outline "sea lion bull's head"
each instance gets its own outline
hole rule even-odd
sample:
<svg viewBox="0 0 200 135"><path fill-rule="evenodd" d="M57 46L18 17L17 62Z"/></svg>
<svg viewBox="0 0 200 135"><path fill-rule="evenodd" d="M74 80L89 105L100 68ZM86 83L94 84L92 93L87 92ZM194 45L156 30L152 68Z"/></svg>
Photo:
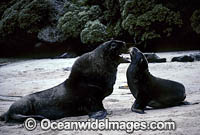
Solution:
<svg viewBox="0 0 200 135"><path fill-rule="evenodd" d="M144 55L138 48L134 47L133 47L130 52L131 62L133 64L137 65L137 66L140 70L144 70L148 69L148 62L145 56Z"/></svg>
<svg viewBox="0 0 200 135"><path fill-rule="evenodd" d="M101 54L102 54L104 58L112 61L119 61L121 57L120 56L125 49L126 47L126 43L122 41L118 40L111 40L106 42L105 42L97 48L97 49L101 50Z"/></svg>

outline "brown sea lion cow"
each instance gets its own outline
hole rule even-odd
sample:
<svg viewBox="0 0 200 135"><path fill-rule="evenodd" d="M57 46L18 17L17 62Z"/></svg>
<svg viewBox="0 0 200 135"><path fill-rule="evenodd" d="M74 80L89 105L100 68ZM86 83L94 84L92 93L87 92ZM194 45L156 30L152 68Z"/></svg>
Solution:
<svg viewBox="0 0 200 135"><path fill-rule="evenodd" d="M128 85L131 91L131 92L135 98L136 99L131 109L134 112L140 113L144 113L144 110L146 106L148 106L156 108L161 108L179 105L186 98L185 89L184 85L178 82L173 81L156 77L151 74L148 69L148 63L146 58L141 51L134 47L131 51L130 54L131 58L131 62L127 70L127 79Z"/></svg>

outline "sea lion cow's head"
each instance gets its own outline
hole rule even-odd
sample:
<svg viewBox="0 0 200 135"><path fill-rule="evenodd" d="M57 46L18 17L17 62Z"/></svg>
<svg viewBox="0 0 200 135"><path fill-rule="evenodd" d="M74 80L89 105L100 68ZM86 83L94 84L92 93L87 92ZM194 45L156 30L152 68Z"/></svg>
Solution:
<svg viewBox="0 0 200 135"><path fill-rule="evenodd" d="M137 66L140 70L144 70L148 69L148 62L146 58L142 52L138 49L135 47L133 47L130 52L131 62L132 64L137 65Z"/></svg>

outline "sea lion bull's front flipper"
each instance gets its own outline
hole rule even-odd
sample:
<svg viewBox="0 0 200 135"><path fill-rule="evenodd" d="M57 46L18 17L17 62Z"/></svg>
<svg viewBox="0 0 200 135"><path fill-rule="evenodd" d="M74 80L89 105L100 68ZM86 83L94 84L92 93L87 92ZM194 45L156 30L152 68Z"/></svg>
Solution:
<svg viewBox="0 0 200 135"><path fill-rule="evenodd" d="M94 98L96 97L91 97L90 102L93 102L90 109L88 113L90 119L91 118L99 119L103 119L107 116L107 112L103 105L102 100L98 99L98 97ZM97 94L97 97L99 94L99 97L101 93L98 92L102 91L100 87L97 86L96 88L98 88L95 95ZM96 92L94 91L93 91L94 93ZM91 84L90 86L92 86Z"/></svg>
<svg viewBox="0 0 200 135"><path fill-rule="evenodd" d="M104 107L102 102L98 102L98 100L95 101L95 100L92 101L93 103L89 112L88 111L89 118L102 119L104 119L107 115L108 114L106 109Z"/></svg>
<svg viewBox="0 0 200 135"><path fill-rule="evenodd" d="M89 118L102 119L104 119L107 115L107 111L105 110L99 110L101 111L94 112L89 114Z"/></svg>

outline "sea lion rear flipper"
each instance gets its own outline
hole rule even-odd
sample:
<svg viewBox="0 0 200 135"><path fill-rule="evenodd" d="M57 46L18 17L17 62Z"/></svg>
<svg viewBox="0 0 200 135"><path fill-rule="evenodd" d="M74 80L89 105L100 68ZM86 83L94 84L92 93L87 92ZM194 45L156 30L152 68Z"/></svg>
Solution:
<svg viewBox="0 0 200 135"><path fill-rule="evenodd" d="M6 117L7 113L5 113L0 116L0 121L6 121L6 119L7 115Z"/></svg>
<svg viewBox="0 0 200 135"><path fill-rule="evenodd" d="M100 119L98 120L103 119L107 116L107 111L105 110L99 110L101 111L94 112L90 114L89 113L89 118L90 118Z"/></svg>
<svg viewBox="0 0 200 135"><path fill-rule="evenodd" d="M8 112L5 113L0 116L0 121L3 121L8 122L10 118L9 117Z"/></svg>

